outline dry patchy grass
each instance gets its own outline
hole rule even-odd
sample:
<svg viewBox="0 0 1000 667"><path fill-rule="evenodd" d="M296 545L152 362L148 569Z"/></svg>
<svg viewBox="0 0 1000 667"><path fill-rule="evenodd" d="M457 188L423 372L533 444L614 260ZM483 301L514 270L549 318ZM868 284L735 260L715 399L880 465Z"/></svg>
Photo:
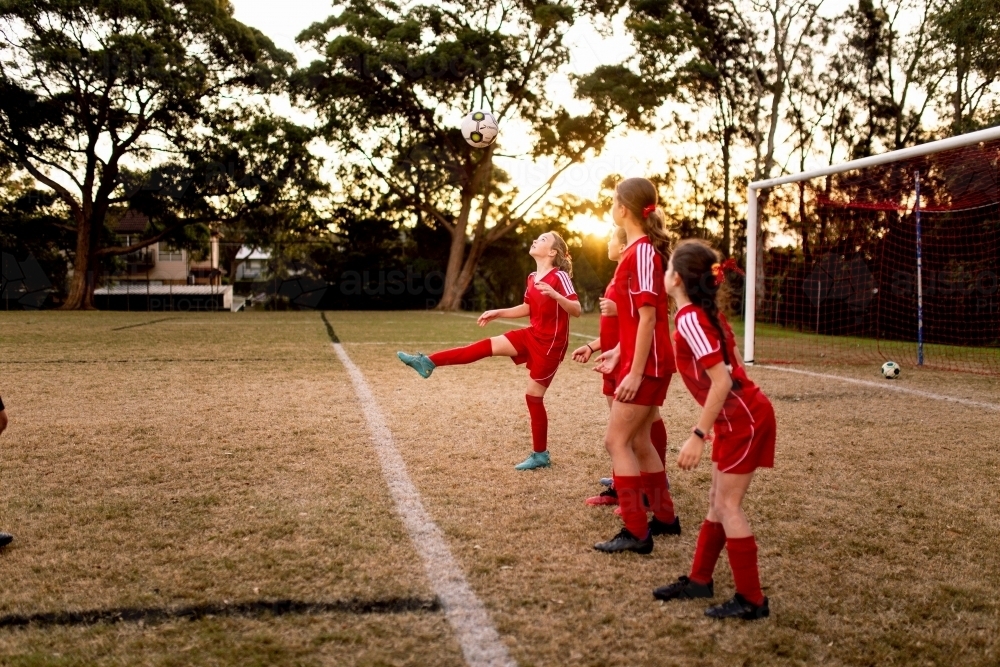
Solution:
<svg viewBox="0 0 1000 667"><path fill-rule="evenodd" d="M597 375L567 359L548 394L552 469L520 474L512 469L531 448L522 369L501 358L439 371L425 381L394 359L396 349L426 352L503 332L504 322L479 330L471 318L433 313L334 313L327 317L376 394L423 501L520 665L873 665L877 664L994 665L1000 660L1000 561L998 413L762 368L751 371L775 403L779 421L778 466L755 479L747 505L761 548L762 580L772 601L772 618L758 623L710 623L700 602L654 603L649 590L687 571L706 501L708 469L671 475L685 534L658 540L652 556L598 554L590 546L619 528L610 510L583 505L609 467L601 442L607 412ZM392 508L350 383L332 351L318 313L158 316L143 314L0 313L0 389L9 405L13 424L0 443L0 525L17 533L18 542L0 556L0 614L126 606L155 606L281 597L311 600L432 596L422 569ZM441 614L363 615L336 614L265 619L218 618L155 624L0 630L0 664L461 664L461 655ZM990 377L906 370L900 385L1000 404L1000 386ZM677 380L663 410L670 434L685 434L696 417L695 404ZM824 366L823 371L874 379L877 368ZM719 599L733 591L724 558L716 575ZM595 317L574 321L575 331L596 335Z"/></svg>

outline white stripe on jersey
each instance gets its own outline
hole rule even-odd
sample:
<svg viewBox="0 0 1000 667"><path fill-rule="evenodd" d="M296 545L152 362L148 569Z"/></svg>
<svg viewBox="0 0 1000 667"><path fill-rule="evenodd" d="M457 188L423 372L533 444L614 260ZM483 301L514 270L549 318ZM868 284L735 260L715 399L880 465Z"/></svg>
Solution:
<svg viewBox="0 0 1000 667"><path fill-rule="evenodd" d="M654 292L653 287L653 275L654 271L653 252L652 244L644 243L637 248L637 269L640 292Z"/></svg>
<svg viewBox="0 0 1000 667"><path fill-rule="evenodd" d="M694 353L696 358L700 359L712 353L721 350L720 346L712 347L697 318L697 314L693 312L683 314L678 321L678 329Z"/></svg>
<svg viewBox="0 0 1000 667"><path fill-rule="evenodd" d="M563 288L565 292L565 296L569 296L575 294L572 282L568 274L563 271L559 270L556 275L560 280L562 284Z"/></svg>

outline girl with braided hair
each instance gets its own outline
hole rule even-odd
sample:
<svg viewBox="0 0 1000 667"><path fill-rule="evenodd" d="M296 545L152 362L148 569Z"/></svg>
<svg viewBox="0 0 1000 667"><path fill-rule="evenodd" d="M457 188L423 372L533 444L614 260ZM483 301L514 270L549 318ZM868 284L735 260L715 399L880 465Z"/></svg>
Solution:
<svg viewBox="0 0 1000 667"><path fill-rule="evenodd" d="M665 287L678 306L675 337L677 366L688 389L702 408L700 419L678 455L678 467L689 471L699 464L709 430L715 430L712 445L712 480L707 517L701 527L690 574L652 592L658 600L714 597L713 572L723 547L727 548L737 594L725 603L706 609L708 617L755 619L769 616L769 604L760 587L756 542L741 504L758 467L773 467L776 430L774 411L768 399L746 374L731 329L718 305L726 269L737 269L732 259L722 263L716 251L700 240L688 240L679 244L672 254L664 279Z"/></svg>

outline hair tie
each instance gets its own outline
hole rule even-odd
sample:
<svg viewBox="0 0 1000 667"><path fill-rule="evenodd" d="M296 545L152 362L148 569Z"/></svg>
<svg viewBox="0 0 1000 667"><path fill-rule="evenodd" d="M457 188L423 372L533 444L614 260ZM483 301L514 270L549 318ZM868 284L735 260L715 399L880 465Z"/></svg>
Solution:
<svg viewBox="0 0 1000 667"><path fill-rule="evenodd" d="M720 286L725 283L725 271L729 270L734 271L741 275L745 275L743 270L741 269L733 258L729 258L721 263L714 263L711 268L711 270L715 278L715 285Z"/></svg>
<svg viewBox="0 0 1000 667"><path fill-rule="evenodd" d="M656 203L647 206L643 209L642 213L644 219L649 217L656 209Z"/></svg>

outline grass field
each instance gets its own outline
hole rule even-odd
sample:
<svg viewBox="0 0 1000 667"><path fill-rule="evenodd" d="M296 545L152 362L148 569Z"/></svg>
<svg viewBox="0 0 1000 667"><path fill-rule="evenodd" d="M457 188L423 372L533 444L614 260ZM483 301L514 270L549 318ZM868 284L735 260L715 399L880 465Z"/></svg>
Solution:
<svg viewBox="0 0 1000 667"><path fill-rule="evenodd" d="M462 653L389 495L356 394L318 313L165 314L0 312L0 387L12 424L0 439L0 528L16 534L15 543L0 553L0 665L462 665ZM779 427L777 466L757 475L746 506L760 543L761 575L773 617L756 623L708 621L701 601L666 605L653 601L650 590L686 572L706 505L708 467L687 474L668 467L685 534L658 541L652 556L598 554L590 547L620 527L610 510L583 505L609 467L601 442L607 413L597 375L567 359L547 396L553 468L527 473L512 470L531 447L522 370L503 358L439 371L425 381L395 360L395 350L428 351L502 333L510 324L499 321L480 331L469 316L428 313L329 313L326 317L372 389L423 502L514 659L521 665L998 665L1000 655L1000 451L996 446L998 412L761 367L751 372L775 403ZM1000 382L992 377L907 369L896 385L1000 405ZM674 451L696 418L696 406L677 380L663 409ZM89 622L72 612L141 609L147 620ZM822 373L875 380L878 366L819 366ZM717 600L732 595L731 575L723 557L716 574ZM287 613L268 612L279 599L315 605ZM573 323L577 333L596 334L597 319L589 316Z"/></svg>

